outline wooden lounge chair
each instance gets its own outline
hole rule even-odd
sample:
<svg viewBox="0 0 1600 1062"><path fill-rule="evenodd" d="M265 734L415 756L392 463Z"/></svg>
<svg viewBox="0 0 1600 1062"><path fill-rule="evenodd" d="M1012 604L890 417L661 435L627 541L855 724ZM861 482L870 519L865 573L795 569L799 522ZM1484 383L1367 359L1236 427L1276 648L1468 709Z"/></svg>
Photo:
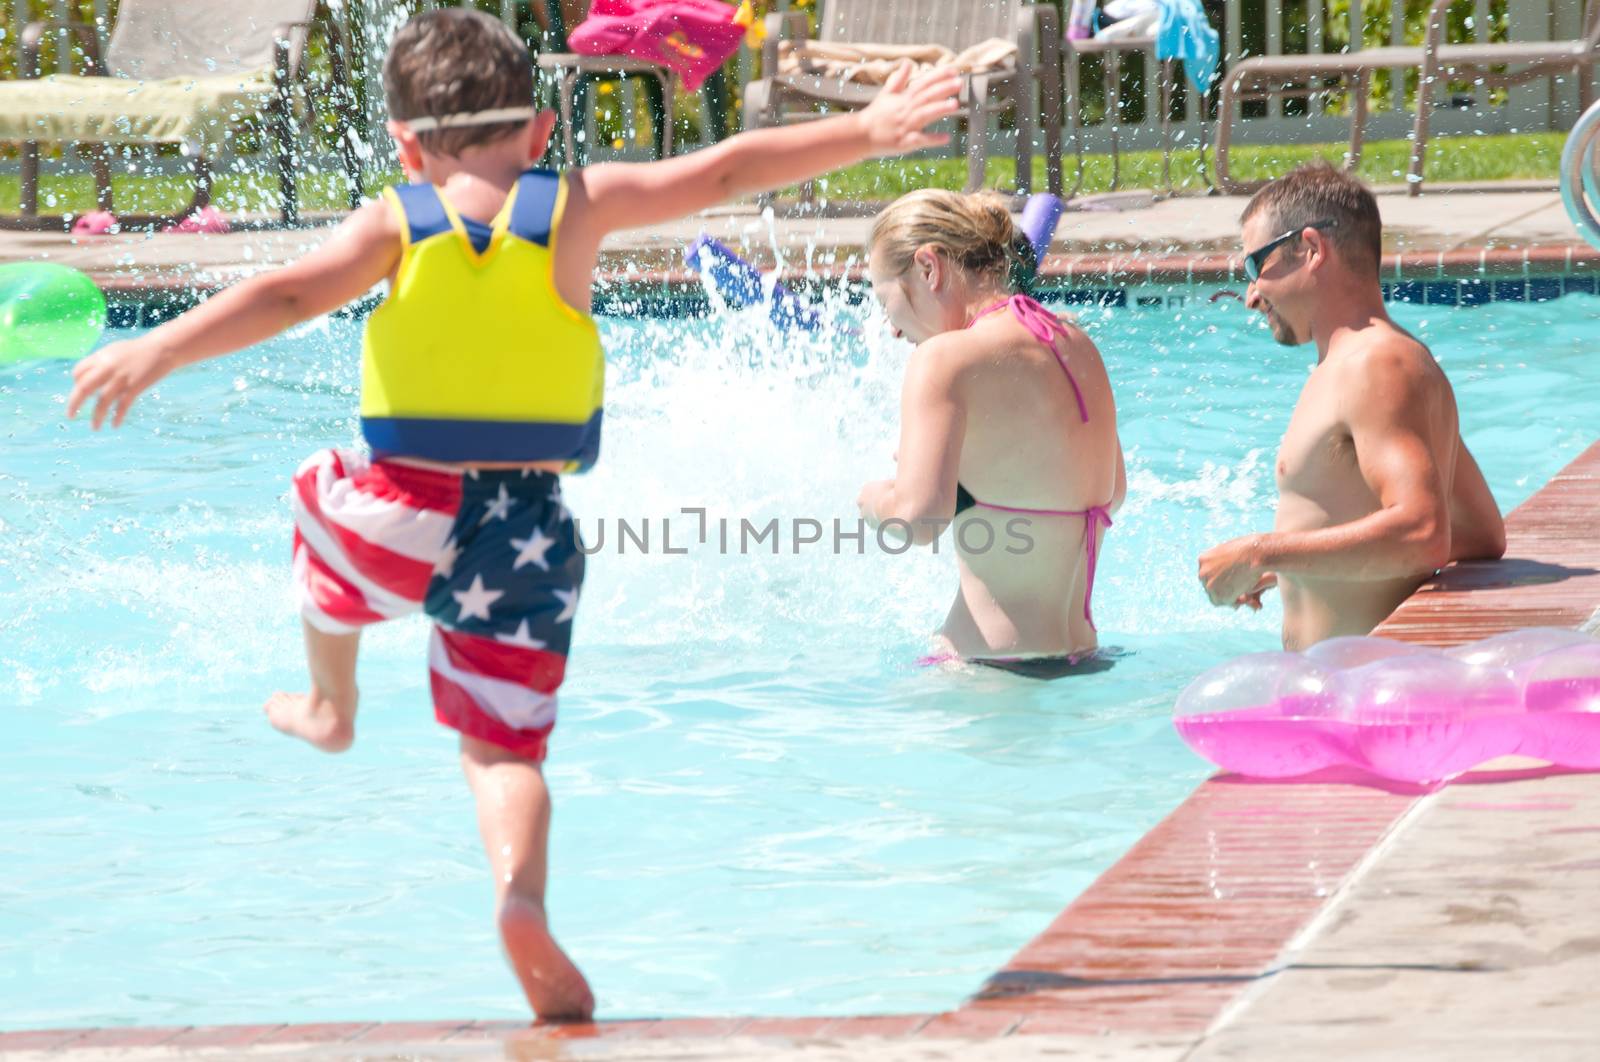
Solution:
<svg viewBox="0 0 1600 1062"><path fill-rule="evenodd" d="M1424 43L1419 47L1384 47L1326 55L1289 55L1254 57L1238 63L1225 76L1219 106L1216 152L1217 181L1225 192L1248 191L1256 185L1231 179L1228 158L1236 109L1240 102L1280 96L1309 96L1325 91L1324 79L1335 78L1348 86L1352 103L1348 167L1353 169L1360 159L1370 77L1378 70L1414 66L1420 73L1408 192L1415 196L1421 189L1433 93L1440 83L1464 75L1491 86L1502 86L1573 73L1588 90L1586 74L1600 59L1600 0L1588 0L1583 39L1556 41L1526 41L1480 44L1450 44L1445 41L1446 15L1452 0L1435 0L1429 13Z"/></svg>
<svg viewBox="0 0 1600 1062"><path fill-rule="evenodd" d="M941 45L957 53L994 37L1017 43L1016 68L966 74L961 92L967 136L968 191L982 187L987 159L989 115L1011 109L1015 113L1017 191L1030 191L1035 128L1042 126L1050 192L1060 194L1062 108L1059 16L1053 6L1014 0L896 0L823 0L818 41L837 45ZM817 107L853 109L866 105L876 94L878 86L811 74L778 74L780 40L802 41L808 36L805 15L793 12L767 16L761 78L745 86L745 129L820 118ZM1033 101L1036 84L1041 98L1037 114Z"/></svg>
<svg viewBox="0 0 1600 1062"><path fill-rule="evenodd" d="M54 227L64 223L60 217L43 218L38 215L39 142L48 141L91 145L99 209L110 210L113 205L108 154L111 145L183 144L195 161L195 195L180 218L210 203L210 159L221 151L242 117L266 113L281 191L281 216L287 224L298 219L294 87L304 83L306 107L330 106L339 114L341 158L350 184L350 206L359 206L360 175L351 134L357 117L344 68L344 47L338 27L330 17L316 18L318 0L122 0L114 31L102 57L95 28L80 22L31 22L21 33L23 79L0 83L0 140L22 140L20 224L27 227ZM40 44L49 33L71 33L84 57L86 75L39 75ZM321 93L311 92L306 69L306 44L314 29L326 33L332 77ZM123 217L125 226L161 223L162 217Z"/></svg>

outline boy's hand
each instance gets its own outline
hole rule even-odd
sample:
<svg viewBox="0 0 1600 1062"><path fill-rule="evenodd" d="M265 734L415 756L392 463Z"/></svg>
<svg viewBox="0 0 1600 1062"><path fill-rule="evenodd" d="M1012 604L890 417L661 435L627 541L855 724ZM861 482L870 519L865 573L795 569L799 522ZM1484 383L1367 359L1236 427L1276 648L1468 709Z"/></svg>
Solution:
<svg viewBox="0 0 1600 1062"><path fill-rule="evenodd" d="M102 425L108 412L115 410L112 425L119 428L136 397L164 377L173 367L158 348L137 339L112 343L80 361L73 369L74 385L67 402L66 416L73 419L82 405L98 394L92 418L92 427L97 431Z"/></svg>
<svg viewBox="0 0 1600 1062"><path fill-rule="evenodd" d="M872 102L859 113L875 156L889 156L946 144L950 138L948 134L934 134L925 131L926 127L958 111L961 76L953 67L939 67L912 78L910 62L904 62L894 70Z"/></svg>
<svg viewBox="0 0 1600 1062"><path fill-rule="evenodd" d="M932 70L913 80L909 64L896 69L868 106L859 111L787 127L749 130L710 148L647 164L608 163L568 172L568 193L556 269L577 291L588 285L601 241L609 232L668 221L701 210L738 195L774 190L877 156L887 156L945 144L949 136L925 132L927 126L957 112L961 77L950 67Z"/></svg>

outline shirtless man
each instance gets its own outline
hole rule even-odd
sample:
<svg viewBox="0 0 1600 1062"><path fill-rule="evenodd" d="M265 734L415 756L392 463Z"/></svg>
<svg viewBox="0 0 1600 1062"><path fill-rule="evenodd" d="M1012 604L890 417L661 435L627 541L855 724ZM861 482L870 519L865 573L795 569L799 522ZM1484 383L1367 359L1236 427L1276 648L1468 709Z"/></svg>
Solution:
<svg viewBox="0 0 1600 1062"><path fill-rule="evenodd" d="M1262 593L1277 585L1283 600L1283 645L1293 651L1334 636L1367 634L1432 574L1451 560L1498 558L1505 552L1504 525L1488 486L1461 438L1451 384L1426 347L1391 321L1382 302L1379 280L1381 225L1376 200L1356 179L1323 163L1299 168L1258 191L1242 214L1249 306L1264 314L1277 341L1288 346L1315 341L1318 358L1290 419L1275 466L1280 498L1273 532L1235 538L1201 554L1198 574L1213 605L1260 609Z"/></svg>

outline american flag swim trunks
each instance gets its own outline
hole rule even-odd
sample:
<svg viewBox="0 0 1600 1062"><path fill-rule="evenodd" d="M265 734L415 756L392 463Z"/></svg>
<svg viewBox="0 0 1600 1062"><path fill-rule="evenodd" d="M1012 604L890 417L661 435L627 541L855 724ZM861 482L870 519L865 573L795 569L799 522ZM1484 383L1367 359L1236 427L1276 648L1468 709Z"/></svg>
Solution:
<svg viewBox="0 0 1600 1062"><path fill-rule="evenodd" d="M319 630L335 634L420 611L435 621L429 645L430 678L436 717L442 724L535 761L543 760L556 713L556 692L562 683L585 562L571 517L562 502L558 476L546 472L511 470L457 472L376 460L352 451L323 450L304 462L293 479L295 581L303 618Z"/></svg>

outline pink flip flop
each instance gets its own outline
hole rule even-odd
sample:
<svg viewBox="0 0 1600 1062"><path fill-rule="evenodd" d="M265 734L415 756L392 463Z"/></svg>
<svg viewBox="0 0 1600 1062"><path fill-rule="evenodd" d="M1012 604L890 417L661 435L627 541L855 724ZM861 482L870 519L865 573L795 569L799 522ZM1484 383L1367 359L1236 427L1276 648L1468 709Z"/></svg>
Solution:
<svg viewBox="0 0 1600 1062"><path fill-rule="evenodd" d="M97 210L84 214L76 219L71 229L72 235L102 235L120 232L120 222L112 212L104 210Z"/></svg>
<svg viewBox="0 0 1600 1062"><path fill-rule="evenodd" d="M223 234L232 231L229 223L223 214L213 206L208 205L197 210L182 220L167 227L166 232Z"/></svg>

